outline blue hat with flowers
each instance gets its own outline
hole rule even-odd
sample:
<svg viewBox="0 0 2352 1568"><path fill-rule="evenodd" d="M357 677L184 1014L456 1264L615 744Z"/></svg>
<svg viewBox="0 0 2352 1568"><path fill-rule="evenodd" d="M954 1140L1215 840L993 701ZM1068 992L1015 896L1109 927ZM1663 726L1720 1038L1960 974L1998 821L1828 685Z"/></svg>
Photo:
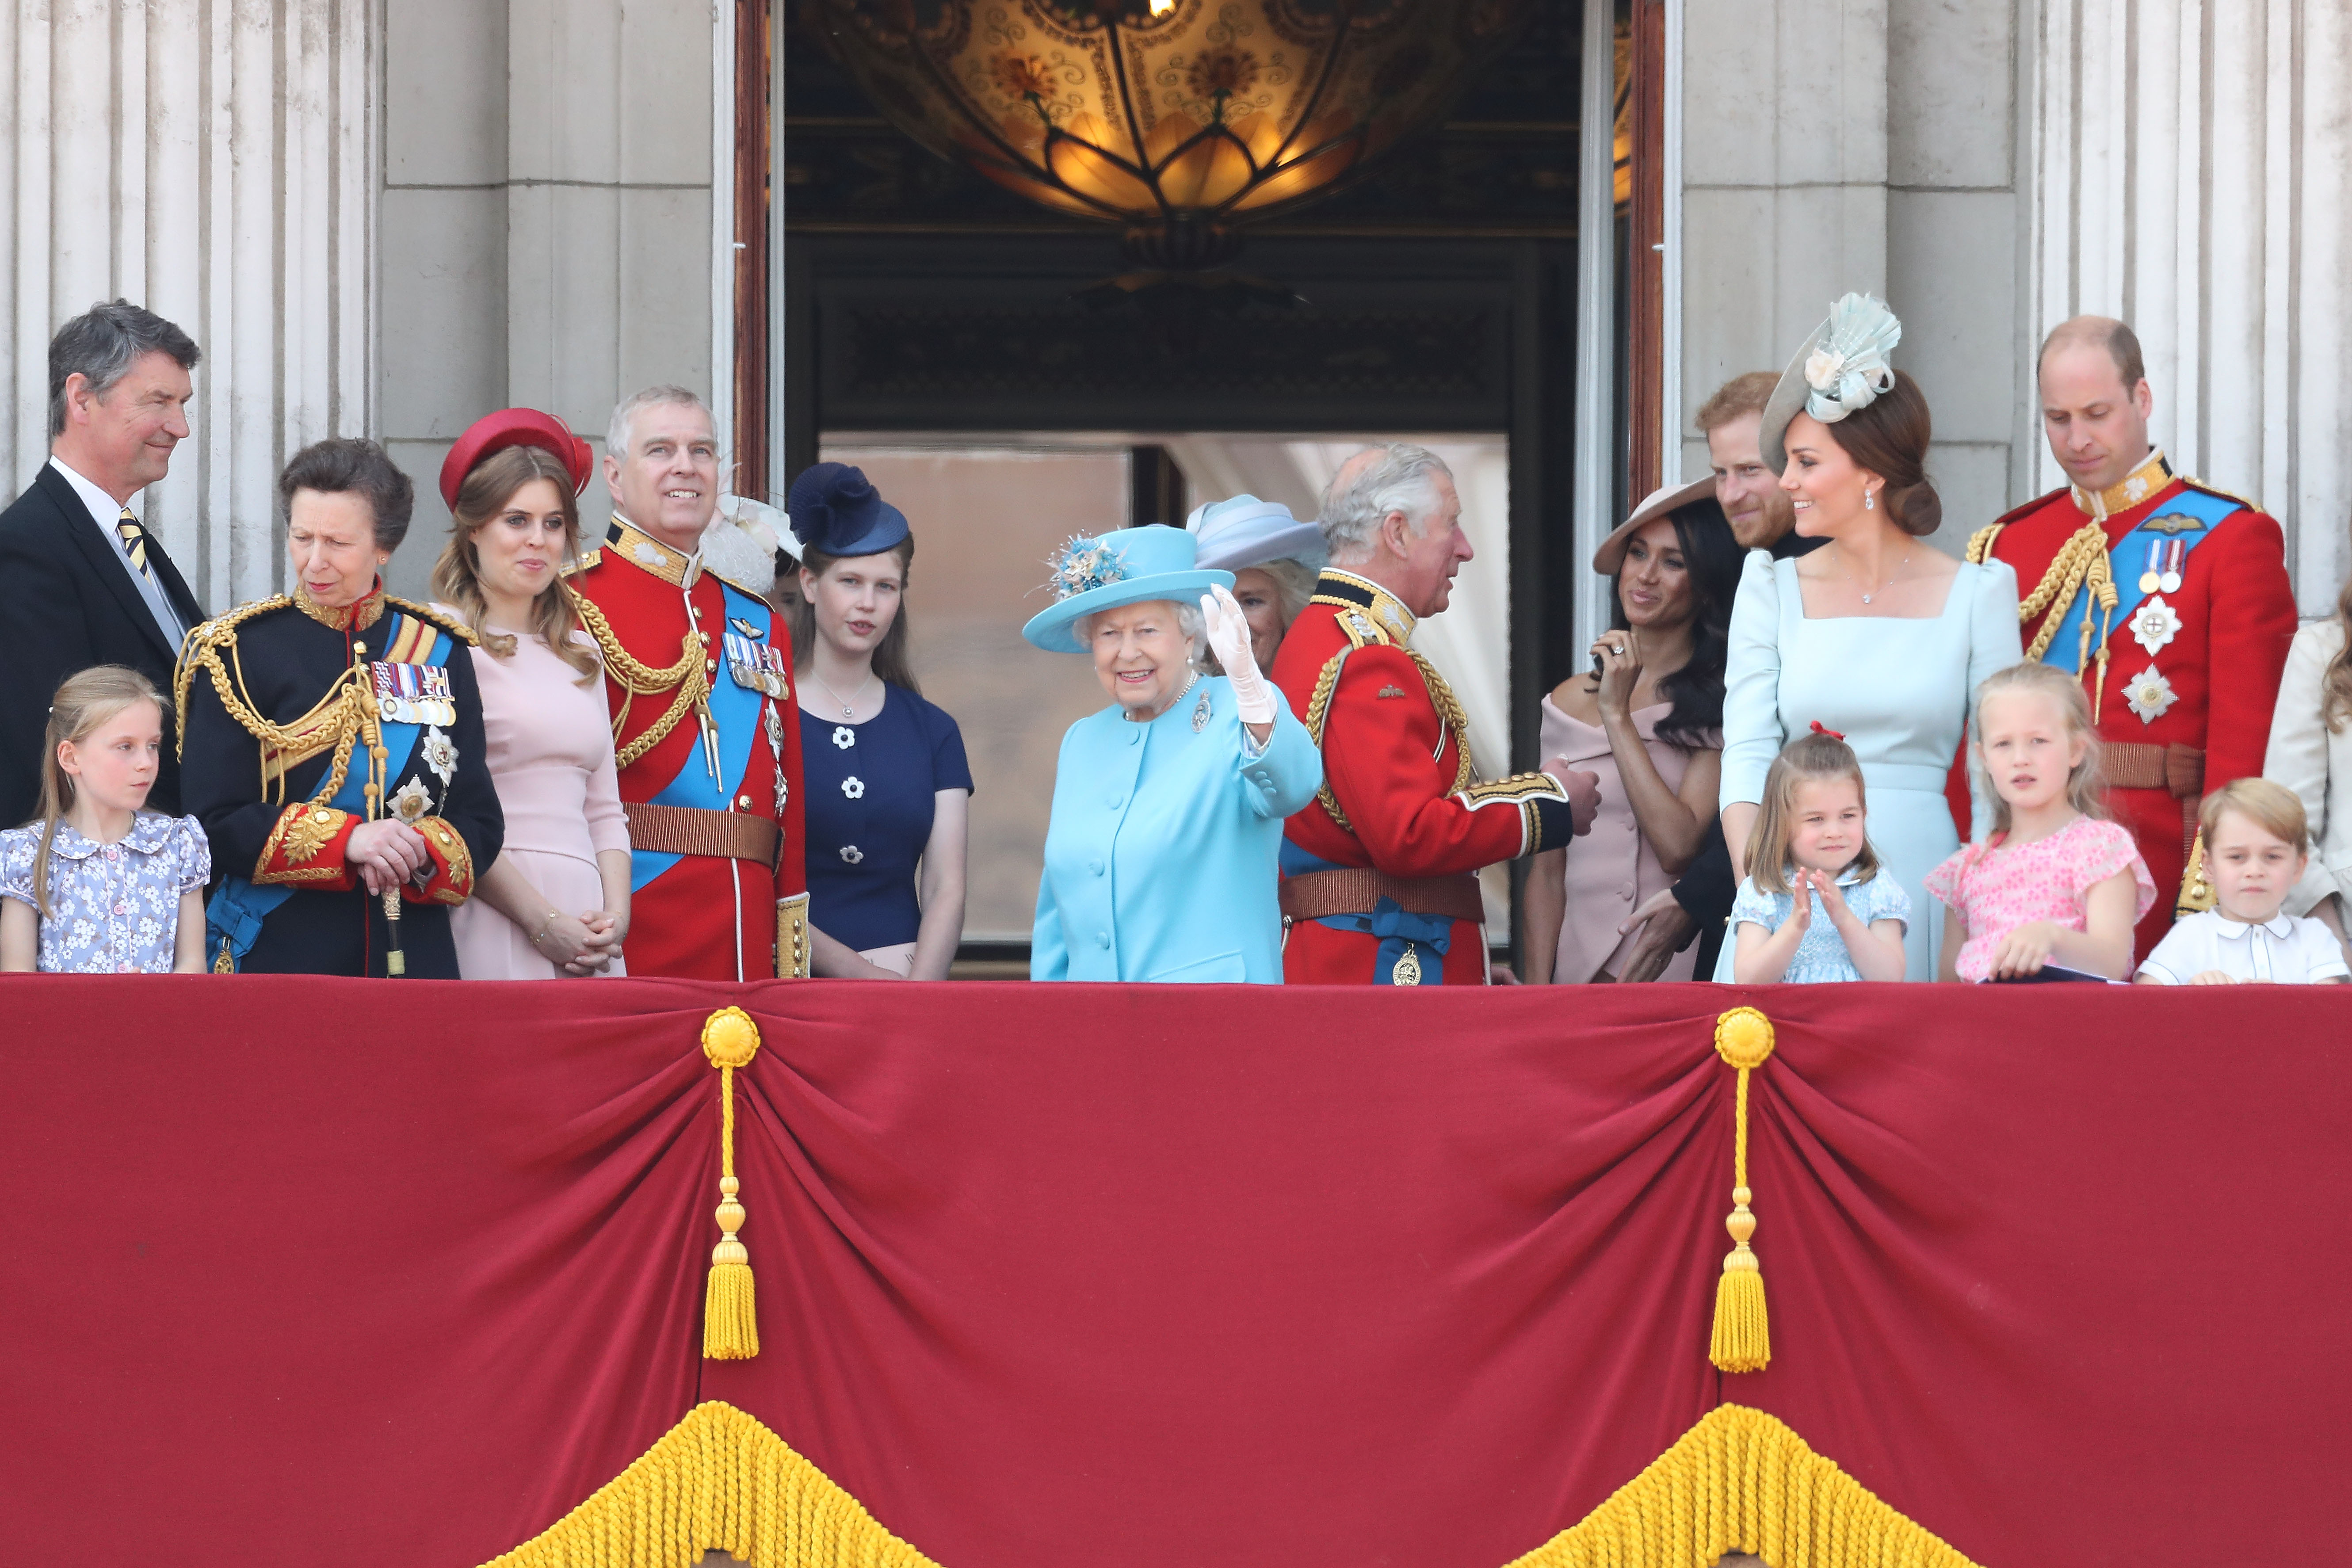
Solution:
<svg viewBox="0 0 2352 1568"><path fill-rule="evenodd" d="M1190 605L1212 586L1231 587L1234 580L1232 572L1197 567L1197 538L1184 530L1158 524L1071 539L1048 560L1052 574L1049 584L1057 602L1031 618L1022 633L1031 644L1048 651L1085 653L1072 628L1078 617L1101 610L1158 599Z"/></svg>
<svg viewBox="0 0 2352 1568"><path fill-rule="evenodd" d="M884 500L859 468L831 461L814 464L793 481L786 508L792 531L803 547L839 557L871 555L891 550L910 536L905 514Z"/></svg>

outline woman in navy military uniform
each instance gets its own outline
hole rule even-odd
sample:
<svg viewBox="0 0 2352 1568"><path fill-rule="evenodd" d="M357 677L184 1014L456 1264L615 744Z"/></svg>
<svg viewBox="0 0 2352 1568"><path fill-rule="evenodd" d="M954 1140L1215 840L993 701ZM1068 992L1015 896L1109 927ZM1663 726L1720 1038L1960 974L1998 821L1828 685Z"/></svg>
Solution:
<svg viewBox="0 0 2352 1568"><path fill-rule="evenodd" d="M404 535L413 508L414 486L373 441L331 439L297 453L278 480L297 591L245 605L192 631L176 672L185 809L204 824L221 881L207 909L206 951L215 971L458 978L448 918L499 850L504 823L485 761L483 717L470 658L455 656L475 640L470 629L383 592L378 572Z"/></svg>
<svg viewBox="0 0 2352 1568"><path fill-rule="evenodd" d="M922 698L908 663L903 597L915 543L903 513L885 501L858 468L827 461L804 471L791 488L788 503L793 532L801 544L800 603L793 624L793 663L801 677L800 715L814 973L835 977L945 979L960 942L965 910L968 804L973 786L960 731L953 718Z"/></svg>

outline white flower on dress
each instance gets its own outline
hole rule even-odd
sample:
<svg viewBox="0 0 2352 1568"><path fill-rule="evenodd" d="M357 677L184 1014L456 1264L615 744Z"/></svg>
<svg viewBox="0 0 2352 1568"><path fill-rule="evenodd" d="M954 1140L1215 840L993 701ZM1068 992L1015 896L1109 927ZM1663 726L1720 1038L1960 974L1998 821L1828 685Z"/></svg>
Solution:
<svg viewBox="0 0 2352 1568"><path fill-rule="evenodd" d="M96 941L97 930L94 922L87 919L76 919L71 927L71 942L77 946L88 946Z"/></svg>
<svg viewBox="0 0 2352 1568"><path fill-rule="evenodd" d="M2158 595L2147 598L2136 611L2128 623L2128 627L2144 650L2152 656L2159 651L2176 637L2183 626L2178 613Z"/></svg>
<svg viewBox="0 0 2352 1568"><path fill-rule="evenodd" d="M2129 708L2145 723L2151 723L2165 713L2177 700L2177 694L2167 678L2152 665L2126 682L2124 690Z"/></svg>
<svg viewBox="0 0 2352 1568"><path fill-rule="evenodd" d="M842 847L839 852L841 859L845 863L853 866L861 862L864 858L861 850L854 845Z"/></svg>
<svg viewBox="0 0 2352 1568"><path fill-rule="evenodd" d="M450 784L459 759L459 753L451 738L436 726L428 729L420 746L427 767L441 780L445 789Z"/></svg>
<svg viewBox="0 0 2352 1568"><path fill-rule="evenodd" d="M834 745L838 749L848 750L856 744L856 731L848 725L838 725L834 728L832 738Z"/></svg>
<svg viewBox="0 0 2352 1568"><path fill-rule="evenodd" d="M845 797L852 800L861 799L865 793L866 787L862 780L853 775L844 778L841 787Z"/></svg>
<svg viewBox="0 0 2352 1568"><path fill-rule="evenodd" d="M392 796L388 804L394 815L400 821L412 826L432 814L434 805L431 795L419 780L412 779Z"/></svg>

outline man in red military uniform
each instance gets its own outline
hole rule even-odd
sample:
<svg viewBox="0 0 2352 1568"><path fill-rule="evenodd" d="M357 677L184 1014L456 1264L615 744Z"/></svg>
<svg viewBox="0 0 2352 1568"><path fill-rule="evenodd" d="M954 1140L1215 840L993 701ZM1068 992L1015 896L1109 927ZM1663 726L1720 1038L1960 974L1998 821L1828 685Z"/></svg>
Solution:
<svg viewBox="0 0 2352 1568"><path fill-rule="evenodd" d="M604 546L588 552L570 580L583 619L602 650L633 858L633 900L626 952L631 974L733 980L807 976L814 933L807 925L798 710L791 675L789 637L762 597L771 584L722 576L701 554L719 497L718 445L709 410L695 395L678 387L656 387L631 397L615 412L604 464L617 509Z"/></svg>
<svg viewBox="0 0 2352 1568"><path fill-rule="evenodd" d="M1288 984L1477 984L1488 979L1477 868L1555 847L1589 829L1599 799L1596 775L1558 768L1485 784L1473 780L1462 707L1441 675L1410 643L1417 620L1445 609L1454 574L1474 553L1459 525L1460 503L1446 465L1426 449L1397 443L1356 453L1334 477L1323 502L1322 525L1332 560L1277 652L1273 677L1322 751L1326 784L1314 801L1286 821L1281 856L1286 980Z"/></svg>
<svg viewBox="0 0 2352 1568"><path fill-rule="evenodd" d="M2028 657L2063 666L2084 679L2096 715L2112 811L2132 831L2158 888L2158 901L2137 927L2137 952L2144 958L2181 911L2210 906L2195 832L2200 796L2236 778L2261 773L2277 688L2296 622L2280 523L2251 504L2175 472L2147 437L2153 401L2137 335L2120 321L2082 316L2053 328L2042 348L2038 373L2047 439L2074 483L2011 511L1970 540L1969 560L2001 559L2016 569Z"/></svg>

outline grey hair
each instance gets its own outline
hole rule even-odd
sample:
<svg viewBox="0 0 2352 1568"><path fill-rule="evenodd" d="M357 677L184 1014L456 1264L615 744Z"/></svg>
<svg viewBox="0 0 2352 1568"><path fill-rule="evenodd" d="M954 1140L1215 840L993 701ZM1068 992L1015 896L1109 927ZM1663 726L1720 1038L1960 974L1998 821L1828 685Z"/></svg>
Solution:
<svg viewBox="0 0 2352 1568"><path fill-rule="evenodd" d="M605 437L606 454L624 458L629 450L635 415L643 408L660 405L688 405L700 410L712 426L714 441L718 435L715 415L705 400L689 389L672 384L661 384L637 391L615 406Z"/></svg>
<svg viewBox="0 0 2352 1568"><path fill-rule="evenodd" d="M95 303L89 311L64 323L48 346L49 402L49 435L53 439L63 433L67 420L67 383L74 374L84 376L92 392L101 397L111 392L139 358L151 352L163 352L184 369L192 370L201 362L201 351L185 331L171 321L120 298Z"/></svg>
<svg viewBox="0 0 2352 1568"><path fill-rule="evenodd" d="M1424 447L1407 443L1382 443L1352 456L1334 478L1322 498L1319 524L1334 563L1362 560L1383 520L1391 512L1402 512L1417 535L1439 500L1433 479L1442 474L1451 479L1451 470L1442 458ZM1349 478L1349 468L1368 453L1380 454L1375 459L1363 464Z"/></svg>
<svg viewBox="0 0 2352 1568"><path fill-rule="evenodd" d="M1191 661L1197 666L1206 658L1205 621L1198 604L1179 600L1164 600L1174 606L1180 632L1189 642L1191 648ZM1098 612L1090 612L1076 617L1071 626L1073 637L1083 647L1092 642L1092 622ZM1123 608L1129 606L1119 605L1106 608Z"/></svg>

